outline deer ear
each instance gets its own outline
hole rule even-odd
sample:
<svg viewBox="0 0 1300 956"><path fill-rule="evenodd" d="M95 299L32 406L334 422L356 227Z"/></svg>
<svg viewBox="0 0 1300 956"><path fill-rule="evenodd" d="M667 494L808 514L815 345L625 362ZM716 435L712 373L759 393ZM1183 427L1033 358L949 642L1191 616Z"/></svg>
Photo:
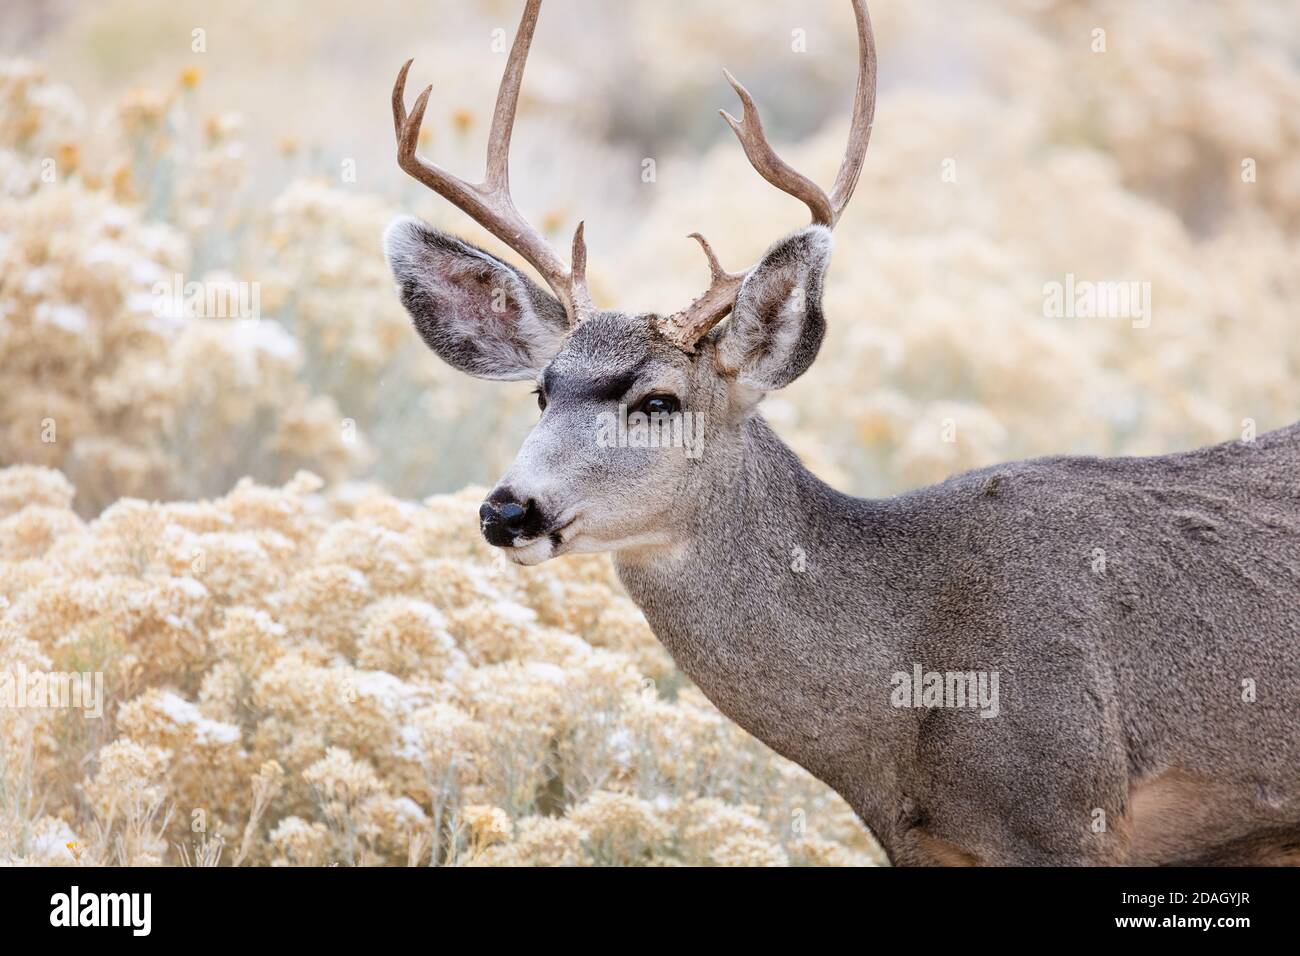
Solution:
<svg viewBox="0 0 1300 956"><path fill-rule="evenodd" d="M740 383L762 391L784 387L805 372L817 356L826 328L821 305L823 281L833 245L829 229L815 224L793 233L771 246L741 285L730 317L718 337L718 360L724 371L735 375Z"/></svg>
<svg viewBox="0 0 1300 956"><path fill-rule="evenodd" d="M496 380L532 379L559 350L569 325L562 304L515 268L468 243L434 229L414 218L406 217L394 221L384 233L384 252L395 277L402 302L427 345L450 365L475 377Z"/></svg>

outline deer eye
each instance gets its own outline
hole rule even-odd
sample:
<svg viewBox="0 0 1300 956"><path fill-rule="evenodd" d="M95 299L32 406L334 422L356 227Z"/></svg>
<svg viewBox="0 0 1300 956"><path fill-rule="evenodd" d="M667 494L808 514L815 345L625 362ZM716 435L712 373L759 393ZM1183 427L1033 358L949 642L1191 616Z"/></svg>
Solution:
<svg viewBox="0 0 1300 956"><path fill-rule="evenodd" d="M548 402L540 386L532 390L533 394L537 396L538 409L544 411Z"/></svg>
<svg viewBox="0 0 1300 956"><path fill-rule="evenodd" d="M680 402L675 396L664 394L653 394L642 400L634 410L649 415L657 414L661 415L672 414L680 409Z"/></svg>

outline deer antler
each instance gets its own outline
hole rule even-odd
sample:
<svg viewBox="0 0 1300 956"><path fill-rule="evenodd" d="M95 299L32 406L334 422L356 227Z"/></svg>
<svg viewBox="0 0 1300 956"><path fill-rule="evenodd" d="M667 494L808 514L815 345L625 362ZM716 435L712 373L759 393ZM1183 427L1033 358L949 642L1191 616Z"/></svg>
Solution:
<svg viewBox="0 0 1300 956"><path fill-rule="evenodd" d="M744 110L740 121L723 110L719 112L737 136L751 165L771 184L804 202L811 210L812 222L832 229L841 216L857 184L866 153L873 122L876 84L876 64L874 38L864 0L852 0L857 26L859 53L859 67L850 133L845 155L829 197L822 188L784 162L766 140L759 113L750 94L727 70L723 72L740 99ZM661 333L680 347L690 352L701 338L728 314L748 270L736 274L723 269L708 242L698 232L690 235L699 241L709 262L711 277L709 288L682 311L655 320Z"/></svg>
<svg viewBox="0 0 1300 956"><path fill-rule="evenodd" d="M398 163L405 172L468 214L536 268L564 305L571 328L595 311L585 282L586 252L581 222L573 237L572 266L567 266L541 234L522 217L514 205L509 188L509 148L524 69L542 0L528 0L506 65L496 101L488 142L485 179L481 184L468 183L416 154L421 125L432 87L427 87L418 97L409 115L405 111L405 83L412 59L401 67L392 94L392 107L397 146Z"/></svg>

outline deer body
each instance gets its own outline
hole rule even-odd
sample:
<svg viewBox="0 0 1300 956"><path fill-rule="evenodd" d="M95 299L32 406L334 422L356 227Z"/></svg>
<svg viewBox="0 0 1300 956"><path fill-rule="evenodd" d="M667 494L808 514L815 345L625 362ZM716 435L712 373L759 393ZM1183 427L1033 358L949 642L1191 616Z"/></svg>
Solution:
<svg viewBox="0 0 1300 956"><path fill-rule="evenodd" d="M1086 863L1300 862L1300 488L1300 426L1194 453L1146 459L1048 459L997 466L883 502L849 498L824 485L755 416L733 481L696 509L689 543L670 554L641 552L614 556L621 579L679 665L728 717L841 792L897 862ZM918 664L927 672L998 671L1001 713L987 720L973 710L897 708L890 701L891 677ZM1145 786L1182 788L1138 821ZM1254 676L1258 699L1242 700L1242 681ZM795 554L807 554L802 571L791 568Z"/></svg>
<svg viewBox="0 0 1300 956"><path fill-rule="evenodd" d="M821 303L834 226L855 189L874 115L875 49L863 0L853 0L861 57L848 150L830 194L789 167L770 149L749 93L728 75L745 108L742 120L726 117L763 178L807 203L813 222L773 244L756 265L729 273L700 236L712 272L709 289L683 311L667 316L598 311L585 287L586 247L578 225L568 266L521 217L509 196L507 152L523 68L541 0L528 0L499 92L484 183L469 185L415 154L428 90L405 112L403 67L392 97L400 166L497 234L545 278L549 294L510 263L413 219L398 220L385 233L385 250L403 301L424 341L450 365L481 378L534 381L541 417L479 513L484 536L518 564L531 565L572 552L610 551L623 583L679 666L732 720L836 789L874 832L894 862L903 864L1300 862L1300 424L1242 443L1158 458L1052 458L997 466L884 501L857 499L834 491L808 472L757 413L762 397L807 372L827 329ZM700 449L655 442L608 443L607 417L631 411L651 433L689 414L706 425Z"/></svg>

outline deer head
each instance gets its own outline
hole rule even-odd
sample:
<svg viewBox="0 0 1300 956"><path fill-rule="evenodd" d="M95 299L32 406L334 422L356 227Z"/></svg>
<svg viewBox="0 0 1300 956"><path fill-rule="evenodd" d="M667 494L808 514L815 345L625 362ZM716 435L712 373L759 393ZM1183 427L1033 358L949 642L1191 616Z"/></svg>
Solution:
<svg viewBox="0 0 1300 956"><path fill-rule="evenodd" d="M872 126L876 79L873 35L864 0L853 0L860 60L848 148L830 194L785 163L768 144L753 98L729 73L725 74L744 105L740 120L722 111L755 169L774 186L800 199L811 209L811 224L774 243L754 266L739 272L726 271L704 237L693 233L707 257L712 279L707 290L683 310L667 316L598 310L586 289L583 225L576 228L568 265L517 211L509 193L509 147L522 76L542 0L528 0L507 62L490 129L485 180L477 185L459 179L415 153L430 86L406 113L404 87L411 60L400 70L391 99L400 168L471 216L534 267L549 287L548 293L513 265L410 217L393 222L384 235L385 250L403 301L424 341L451 366L483 379L536 381L541 416L511 466L479 510L483 534L517 563L532 564L569 552L668 547L689 529L692 507L701 507L740 453L743 426L765 391L784 387L806 371L818 353L825 329L820 297L831 250L831 233L857 185Z"/></svg>

